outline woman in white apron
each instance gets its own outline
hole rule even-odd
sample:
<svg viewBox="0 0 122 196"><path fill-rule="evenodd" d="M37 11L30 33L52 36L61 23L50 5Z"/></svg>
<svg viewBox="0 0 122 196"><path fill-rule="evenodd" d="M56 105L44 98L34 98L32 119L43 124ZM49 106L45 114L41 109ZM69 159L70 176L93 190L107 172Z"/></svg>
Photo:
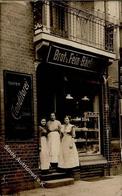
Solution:
<svg viewBox="0 0 122 196"><path fill-rule="evenodd" d="M46 119L42 119L41 121L41 125L39 127L39 145L40 151L39 155L40 159L40 169L43 170L48 170L50 166L49 154L48 147L47 136L47 132Z"/></svg>
<svg viewBox="0 0 122 196"><path fill-rule="evenodd" d="M64 125L62 125L61 131L63 136L62 138L60 150L60 155L58 167L61 168L68 169L73 168L79 166L79 162L78 151L77 152L76 146L74 140L75 134L74 125L70 124L70 121L68 116L67 115L64 119Z"/></svg>
<svg viewBox="0 0 122 196"><path fill-rule="evenodd" d="M57 166L59 159L60 143L60 133L61 125L60 121L56 120L55 113L51 113L50 118L51 119L47 122L48 134L48 140L49 152L50 162L52 167L57 167Z"/></svg>

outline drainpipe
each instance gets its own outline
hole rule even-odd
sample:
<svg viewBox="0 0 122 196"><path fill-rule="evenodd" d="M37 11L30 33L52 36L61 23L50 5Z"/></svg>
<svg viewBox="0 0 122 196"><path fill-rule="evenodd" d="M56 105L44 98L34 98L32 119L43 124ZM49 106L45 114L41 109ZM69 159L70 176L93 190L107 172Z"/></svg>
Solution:
<svg viewBox="0 0 122 196"><path fill-rule="evenodd" d="M103 74L104 86L104 96L105 94L104 99L104 125L105 133L105 137L104 141L106 146L105 145L104 153L106 157L108 163L107 167L108 165L108 174L110 177L110 127L108 119L109 117L109 110L108 95L108 80L110 76L104 75Z"/></svg>

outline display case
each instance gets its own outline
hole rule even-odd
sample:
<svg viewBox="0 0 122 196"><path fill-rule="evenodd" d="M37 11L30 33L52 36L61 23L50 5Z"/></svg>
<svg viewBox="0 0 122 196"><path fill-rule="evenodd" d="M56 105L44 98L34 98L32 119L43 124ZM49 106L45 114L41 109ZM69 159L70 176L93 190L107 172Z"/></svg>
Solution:
<svg viewBox="0 0 122 196"><path fill-rule="evenodd" d="M76 129L76 135L75 140L77 148L79 152L79 154L83 155L88 154L92 155L93 154L99 154L100 152L100 124L99 113L97 112L84 112L83 116L80 118L77 117L71 120L74 125L76 126L75 131Z"/></svg>

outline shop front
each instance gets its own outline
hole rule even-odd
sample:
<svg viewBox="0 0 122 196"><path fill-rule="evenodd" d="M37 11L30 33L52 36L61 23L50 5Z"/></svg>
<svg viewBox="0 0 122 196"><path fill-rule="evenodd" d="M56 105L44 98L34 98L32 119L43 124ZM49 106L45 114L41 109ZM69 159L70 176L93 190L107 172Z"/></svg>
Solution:
<svg viewBox="0 0 122 196"><path fill-rule="evenodd" d="M55 112L57 119L63 123L63 119L65 115L69 115L71 118L71 123L76 126L76 135L75 140L76 144L79 154L79 158L81 166L87 165L92 163L96 165L97 163L102 164L107 163L104 152L107 151L103 148L107 145L103 143L107 141L103 139L105 139L104 114L104 105L105 101L104 88L104 81L103 76L107 69L108 59L104 57L100 56L96 56L92 54L82 51L78 51L73 48L67 48L62 45L56 45L51 42L46 52L46 56L43 61L42 55L39 57L42 61L38 66L37 71L37 93L38 115L38 122L42 117L46 117L48 121L51 112Z"/></svg>

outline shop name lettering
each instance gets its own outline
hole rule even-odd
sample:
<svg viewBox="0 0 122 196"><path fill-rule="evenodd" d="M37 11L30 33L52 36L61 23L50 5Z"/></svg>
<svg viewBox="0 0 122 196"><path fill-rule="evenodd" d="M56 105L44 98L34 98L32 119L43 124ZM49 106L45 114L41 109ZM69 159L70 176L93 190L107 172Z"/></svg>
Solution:
<svg viewBox="0 0 122 196"><path fill-rule="evenodd" d="M70 55L69 53L65 51L66 52L60 52L60 50L58 49L56 49L53 57L53 61L66 64L74 65L82 67L87 67L89 68L92 64L93 66L93 59L94 58L83 55L79 55L73 52L70 52Z"/></svg>
<svg viewBox="0 0 122 196"><path fill-rule="evenodd" d="M23 85L22 90L19 91L17 95L17 101L15 105L16 106L12 105L11 110L13 118L17 120L21 118L20 111L22 107L25 97L29 89L29 85L27 81L25 81Z"/></svg>

